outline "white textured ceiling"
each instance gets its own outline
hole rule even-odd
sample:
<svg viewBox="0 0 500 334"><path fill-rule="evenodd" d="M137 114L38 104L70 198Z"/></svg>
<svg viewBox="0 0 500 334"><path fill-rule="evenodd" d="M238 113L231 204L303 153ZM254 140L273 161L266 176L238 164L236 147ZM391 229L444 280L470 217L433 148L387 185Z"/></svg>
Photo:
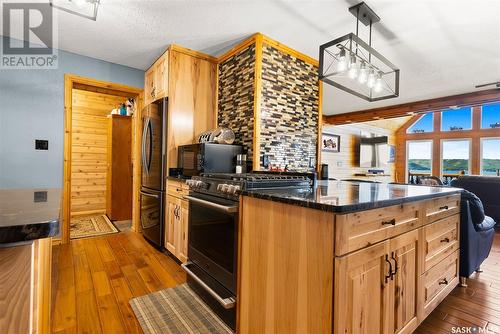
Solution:
<svg viewBox="0 0 500 334"><path fill-rule="evenodd" d="M319 45L354 30L355 20L346 8L358 2L354 0L312 0L308 1L288 0L277 1L253 0L101 0L97 21L92 21L63 12L58 12L59 49L141 69L145 69L158 57L168 44L175 43L197 50L217 55L255 32L260 32L313 57L317 58ZM473 91L476 84L500 80L500 0L367 0L368 4L383 20L374 26L373 43L374 47L401 69L401 92L399 98L371 104L325 84L324 95L324 114L335 114Z"/></svg>

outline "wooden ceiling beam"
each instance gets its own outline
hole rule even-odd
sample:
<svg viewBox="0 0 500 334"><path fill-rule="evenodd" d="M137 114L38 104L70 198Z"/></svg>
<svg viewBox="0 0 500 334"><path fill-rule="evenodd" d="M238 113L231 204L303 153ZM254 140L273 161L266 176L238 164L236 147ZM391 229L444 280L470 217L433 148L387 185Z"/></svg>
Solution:
<svg viewBox="0 0 500 334"><path fill-rule="evenodd" d="M394 118L428 112L440 111L453 106L461 107L466 106L475 106L500 101L500 89L490 89L475 92L445 97L426 100L385 107L371 109L336 115L323 116L323 120L324 124L332 124L337 125L370 121L380 119L385 119Z"/></svg>

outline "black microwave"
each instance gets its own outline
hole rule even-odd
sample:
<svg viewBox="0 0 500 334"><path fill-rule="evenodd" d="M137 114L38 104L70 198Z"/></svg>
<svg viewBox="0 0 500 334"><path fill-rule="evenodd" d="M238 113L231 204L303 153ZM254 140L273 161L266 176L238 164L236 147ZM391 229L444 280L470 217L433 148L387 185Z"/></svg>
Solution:
<svg viewBox="0 0 500 334"><path fill-rule="evenodd" d="M208 143L196 143L198 144L183 145L178 147L178 167L182 169L182 174L185 176L190 176L199 175L203 173L234 173L236 165L236 157L238 154L242 154L243 148L239 145L232 145Z"/></svg>

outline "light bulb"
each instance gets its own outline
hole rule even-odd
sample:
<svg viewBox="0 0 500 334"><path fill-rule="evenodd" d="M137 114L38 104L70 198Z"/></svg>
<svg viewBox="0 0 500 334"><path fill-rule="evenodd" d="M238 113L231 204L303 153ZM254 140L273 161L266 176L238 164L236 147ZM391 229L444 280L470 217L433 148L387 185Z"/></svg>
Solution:
<svg viewBox="0 0 500 334"><path fill-rule="evenodd" d="M372 69L370 69L367 82L367 85L369 88L373 88L375 84L376 79L374 70Z"/></svg>
<svg viewBox="0 0 500 334"><path fill-rule="evenodd" d="M356 62L356 56L353 54L351 54L350 59L349 69L348 74L349 78L354 79L356 78L358 74L358 70Z"/></svg>
<svg viewBox="0 0 500 334"><path fill-rule="evenodd" d="M347 60L346 53L345 49L341 49L338 60L337 67L337 71L339 72L343 72L346 70L348 65Z"/></svg>
<svg viewBox="0 0 500 334"><path fill-rule="evenodd" d="M382 90L383 85L382 78L382 72L378 72L377 77L376 79L374 88L375 92L381 92Z"/></svg>
<svg viewBox="0 0 500 334"><path fill-rule="evenodd" d="M363 84L367 81L368 75L368 71L366 67L366 63L363 61L360 68L358 79L359 83Z"/></svg>

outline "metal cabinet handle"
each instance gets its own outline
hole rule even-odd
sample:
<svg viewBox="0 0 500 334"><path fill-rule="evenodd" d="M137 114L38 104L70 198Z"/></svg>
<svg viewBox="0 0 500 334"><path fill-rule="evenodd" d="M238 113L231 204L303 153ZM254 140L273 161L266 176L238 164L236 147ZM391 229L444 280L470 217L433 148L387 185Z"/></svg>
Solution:
<svg viewBox="0 0 500 334"><path fill-rule="evenodd" d="M449 282L448 281L445 277L443 280L439 282L439 285L448 285Z"/></svg>
<svg viewBox="0 0 500 334"><path fill-rule="evenodd" d="M388 275L385 276L385 283L388 283L388 280L392 278L392 264L389 260L389 258L388 254L386 254L385 259L386 263L390 264L389 265L389 268Z"/></svg>
<svg viewBox="0 0 500 334"><path fill-rule="evenodd" d="M449 243L450 241L451 240L447 237L444 238L439 241L442 243L444 242Z"/></svg>
<svg viewBox="0 0 500 334"><path fill-rule="evenodd" d="M395 257L395 253L393 251L391 254L391 259L394 260L394 272L391 273L391 279L392 281L394 277L397 273L399 268L398 267L398 263Z"/></svg>
<svg viewBox="0 0 500 334"><path fill-rule="evenodd" d="M224 298L222 297L218 294L211 288L201 279L188 268L188 266L192 264L192 262L187 262L186 264L182 264L181 266L186 273L192 278L204 289L218 301L224 309L229 309L234 308L236 303L236 299L233 297Z"/></svg>
<svg viewBox="0 0 500 334"><path fill-rule="evenodd" d="M394 219L390 219L392 220L382 222L382 225L390 225L395 226L396 224L396 219L392 218Z"/></svg>
<svg viewBox="0 0 500 334"><path fill-rule="evenodd" d="M445 206L439 207L439 210L448 210L449 208L446 204Z"/></svg>
<svg viewBox="0 0 500 334"><path fill-rule="evenodd" d="M156 194L147 193L142 191L140 191L140 195L141 193L142 195L151 197L159 199L160 196Z"/></svg>

